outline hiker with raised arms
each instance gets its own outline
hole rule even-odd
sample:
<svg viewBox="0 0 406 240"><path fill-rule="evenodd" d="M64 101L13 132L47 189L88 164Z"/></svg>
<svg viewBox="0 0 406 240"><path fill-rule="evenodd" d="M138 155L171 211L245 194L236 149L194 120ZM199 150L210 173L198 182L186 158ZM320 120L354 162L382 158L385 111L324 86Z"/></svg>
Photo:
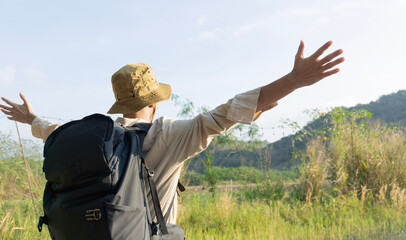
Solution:
<svg viewBox="0 0 406 240"><path fill-rule="evenodd" d="M276 106L279 100L299 88L311 85L340 71L336 66L344 61L344 57L338 57L344 52L340 49L333 52L321 58L322 54L332 45L332 41L327 42L309 57L304 57L304 44L301 40L294 62L292 71L279 79L268 84L240 94L210 111L200 114L192 119L186 120L180 120L163 117L153 120L160 102L169 99L171 95L171 86L158 82L150 66L144 63L128 64L112 75L112 85L115 98L115 102L107 113L114 114L123 114L114 121L123 127L127 127L142 123L152 123L145 137L141 154L147 167L154 170L153 180L155 181L158 196L162 212L167 218L168 223L175 223L177 215L177 197L176 190L182 166L185 161L207 148L213 138L239 123L250 124L254 121L264 112ZM0 104L2 112L7 115L10 120L30 124L33 136L44 140L60 126L45 119L36 116L29 102L24 95L20 93L23 104L18 104L2 97L5 105ZM148 195L149 206L153 206L151 195ZM154 216L154 209L150 207L151 215ZM150 187L147 185L147 193Z"/></svg>

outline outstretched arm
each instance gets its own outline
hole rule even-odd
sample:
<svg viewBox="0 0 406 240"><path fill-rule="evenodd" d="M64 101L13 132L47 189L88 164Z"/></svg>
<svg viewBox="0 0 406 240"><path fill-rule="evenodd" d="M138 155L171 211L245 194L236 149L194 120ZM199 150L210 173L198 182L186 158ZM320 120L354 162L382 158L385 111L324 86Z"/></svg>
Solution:
<svg viewBox="0 0 406 240"><path fill-rule="evenodd" d="M295 59L293 70L289 73L281 78L261 88L257 106L257 113L254 119L258 118L261 113L268 110L277 104L277 101L299 88L311 85L323 79L324 78L339 72L339 68L333 68L344 61L343 57L335 59L344 52L342 49L337 50L321 59L318 58L332 45L332 41L327 42L312 55L304 59L304 42L301 40Z"/></svg>
<svg viewBox="0 0 406 240"><path fill-rule="evenodd" d="M22 93L19 94L24 103L20 105L13 102L3 97L0 98L4 101L4 102L8 104L8 106L0 104L0 108L2 112L8 116L8 119L23 123L26 123L31 125L33 121L36 117L30 104L26 98Z"/></svg>
<svg viewBox="0 0 406 240"><path fill-rule="evenodd" d="M27 123L27 124L31 125L31 130L34 137L41 138L44 142L51 133L61 125L59 125L51 122L45 119L40 118L35 115L31 106L29 102L24 95L20 92L20 96L23 101L23 104L19 105L5 98L1 98L7 105L0 104L0 108L2 112L8 116L8 119L23 123Z"/></svg>

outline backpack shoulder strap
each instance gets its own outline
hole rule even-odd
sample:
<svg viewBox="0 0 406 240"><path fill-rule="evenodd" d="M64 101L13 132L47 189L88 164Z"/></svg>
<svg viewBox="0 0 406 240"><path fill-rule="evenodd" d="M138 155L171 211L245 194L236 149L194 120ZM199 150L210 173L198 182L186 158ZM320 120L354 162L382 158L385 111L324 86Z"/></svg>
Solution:
<svg viewBox="0 0 406 240"><path fill-rule="evenodd" d="M168 233L166 222L162 213L162 211L156 188L156 186L155 182L153 178L154 174L154 171L147 168L144 160L142 157L142 163L144 166L148 175L147 178L146 178L150 187L151 194L154 207L154 208L160 229L163 235L167 235ZM126 132L135 132L141 139L142 144L148 131L152 125L151 123L139 123L131 126L126 126L119 124L124 128Z"/></svg>
<svg viewBox="0 0 406 240"><path fill-rule="evenodd" d="M161 207L156 188L155 182L153 178L154 174L154 171L147 168L145 164L144 160L142 160L148 175L147 180L149 184L154 208L158 222L159 225L162 233L163 235L167 235L168 233L166 222L163 216Z"/></svg>
<svg viewBox="0 0 406 240"><path fill-rule="evenodd" d="M114 122L125 129L125 131L135 132L140 133L138 132L143 132L147 133L150 128L152 125L152 123L137 123L133 125L130 126L126 126L120 123L116 122Z"/></svg>

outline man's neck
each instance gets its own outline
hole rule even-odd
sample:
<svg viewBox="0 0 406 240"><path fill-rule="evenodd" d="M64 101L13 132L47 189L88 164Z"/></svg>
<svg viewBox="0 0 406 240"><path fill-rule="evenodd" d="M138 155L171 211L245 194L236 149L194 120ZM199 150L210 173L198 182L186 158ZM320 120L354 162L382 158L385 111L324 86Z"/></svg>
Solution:
<svg viewBox="0 0 406 240"><path fill-rule="evenodd" d="M150 123L152 123L155 113L157 106L156 104L153 104L149 105L136 112L132 113L123 114L124 119L125 118L129 118L133 119L137 118L142 119Z"/></svg>
<svg viewBox="0 0 406 240"><path fill-rule="evenodd" d="M144 112L134 112L136 113L123 114L123 117L126 118L135 119L137 118L142 119L148 122L152 123L151 116L149 115Z"/></svg>

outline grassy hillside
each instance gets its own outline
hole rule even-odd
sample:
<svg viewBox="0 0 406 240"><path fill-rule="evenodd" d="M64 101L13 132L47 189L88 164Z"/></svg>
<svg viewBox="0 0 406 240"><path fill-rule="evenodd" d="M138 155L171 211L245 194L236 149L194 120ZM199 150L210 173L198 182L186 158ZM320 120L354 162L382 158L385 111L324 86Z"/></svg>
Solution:
<svg viewBox="0 0 406 240"><path fill-rule="evenodd" d="M219 150L214 154L215 159L213 163L214 166L232 167L247 166L255 167L259 169L271 162L271 169L289 169L301 162L293 154L298 151L303 151L312 137L306 134L306 132L312 132L315 130L322 130L327 129L332 126L329 120L331 116L329 113L325 115L321 115L316 119L307 124L303 129L292 135L285 137L258 150L249 152L244 150L233 153L224 161L225 157L230 153L226 150ZM354 107L341 109L349 111L354 111L364 109L372 114L371 120L379 120L385 123L393 123L406 126L406 90L401 90L396 93L382 96L376 101L371 102L367 104L359 104ZM192 162L189 169L199 172L203 171L203 167L201 161L205 156L204 152L197 157L197 161Z"/></svg>

